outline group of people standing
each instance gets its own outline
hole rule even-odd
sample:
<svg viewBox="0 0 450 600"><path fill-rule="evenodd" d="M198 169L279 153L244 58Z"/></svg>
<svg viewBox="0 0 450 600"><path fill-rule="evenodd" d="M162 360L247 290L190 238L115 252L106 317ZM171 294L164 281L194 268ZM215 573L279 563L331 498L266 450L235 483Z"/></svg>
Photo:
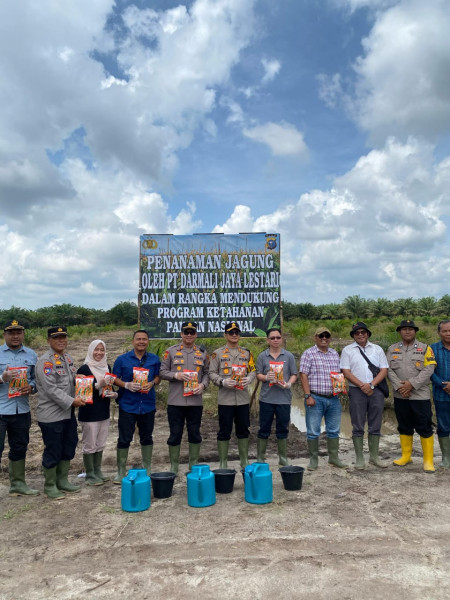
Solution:
<svg viewBox="0 0 450 600"><path fill-rule="evenodd" d="M259 429L257 437L257 460L263 463L274 418L280 465L288 465L287 447L293 384L297 381L298 372L293 354L284 349L281 329L275 326L267 331L267 347L255 361L250 351L239 344L241 331L236 322L227 323L224 330L225 343L208 357L204 348L197 344L197 323L184 321L181 328L181 341L166 350L162 359L148 351L149 337L145 330L135 331L132 341L133 349L117 358L112 368L108 363L105 342L95 339L89 346L84 364L77 371L72 358L67 352L68 335L65 327L48 328L48 351L38 359L36 353L24 345L24 326L15 319L4 326L4 345L0 347L0 459L7 432L9 445L10 495L38 495L25 481L25 461L31 421L28 396L38 390L37 420L43 437L44 494L53 499L63 499L66 493L78 492L81 488L68 480L69 470L78 442L76 407L81 425L83 458L87 485L103 485L109 478L102 473L102 460L109 429L110 401L117 401L119 406L117 453L117 474L113 482L119 484L125 476L129 449L137 426L139 434L143 467L151 471L156 400L155 388L163 378L169 382L167 413L170 433L167 441L172 472L178 473L182 435L186 423L189 448L189 468L198 463L201 444L202 395L210 382L218 386L218 429L217 440L220 468L227 468L229 446L234 422L241 467L248 465L250 414L249 385L257 378L261 385L259 400ZM333 386L333 376L342 373L347 381L357 469L365 469L363 438L366 420L368 425L369 462L382 469L388 465L378 457L384 399L389 395L385 379L390 378L403 455L393 463L402 467L411 462L414 430L421 436L425 472L433 472L433 436L430 385L432 381L443 468L450 468L450 320L440 321L438 331L441 341L430 346L416 339L418 328L412 320L404 320L397 329L401 337L385 354L380 346L370 342L371 332L363 322L355 323L349 333L354 341L343 349L341 356L330 347L331 333L327 327L318 327L314 337L315 344L301 355L299 372L304 393L309 460L308 470L317 470L320 430L324 418L330 465L340 468L347 467L339 458L339 437L341 417L340 389ZM93 376L93 397L90 403L75 395L75 375ZM16 395L9 394L12 383L26 368L26 383ZM145 372L144 381L136 380L136 371Z"/></svg>

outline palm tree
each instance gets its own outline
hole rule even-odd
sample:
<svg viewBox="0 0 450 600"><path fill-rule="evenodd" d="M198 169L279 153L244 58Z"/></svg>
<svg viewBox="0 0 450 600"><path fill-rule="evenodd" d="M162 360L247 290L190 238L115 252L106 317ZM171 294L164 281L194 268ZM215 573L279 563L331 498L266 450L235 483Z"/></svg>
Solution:
<svg viewBox="0 0 450 600"><path fill-rule="evenodd" d="M364 318L368 316L370 304L367 300L362 298L358 295L346 297L343 303L346 311L348 315L352 318Z"/></svg>

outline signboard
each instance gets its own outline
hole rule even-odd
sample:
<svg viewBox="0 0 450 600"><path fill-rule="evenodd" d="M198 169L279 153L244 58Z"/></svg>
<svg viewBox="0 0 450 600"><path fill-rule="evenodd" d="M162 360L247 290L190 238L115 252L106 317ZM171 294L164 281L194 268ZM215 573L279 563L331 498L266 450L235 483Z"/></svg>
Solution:
<svg viewBox="0 0 450 600"><path fill-rule="evenodd" d="M197 321L199 337L223 337L225 323L236 320L244 336L265 336L267 329L280 323L280 234L251 233L233 235L215 234L171 235L142 235L140 239L140 289L139 293L140 327L146 329L152 338L176 338L180 336L181 324L186 321Z"/></svg>

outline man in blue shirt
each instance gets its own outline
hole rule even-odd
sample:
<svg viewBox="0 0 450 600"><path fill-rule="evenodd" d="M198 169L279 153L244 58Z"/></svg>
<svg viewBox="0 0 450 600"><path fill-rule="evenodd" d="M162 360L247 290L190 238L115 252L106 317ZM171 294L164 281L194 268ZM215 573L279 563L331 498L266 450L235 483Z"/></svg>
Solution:
<svg viewBox="0 0 450 600"><path fill-rule="evenodd" d="M1 443L0 458L6 433L8 434L9 450L9 469L10 487L9 494L13 496L24 496L37 495L39 491L30 488L25 482L25 460L29 439L29 432L31 424L31 418L29 402L29 395L36 392L35 375L35 367L37 360L37 355L33 350L23 345L25 330L24 326L15 319L7 323L4 328L4 337L5 343L0 348L0 437ZM13 392L12 391L14 384L20 377L17 367L26 367L27 384Z"/></svg>
<svg viewBox="0 0 450 600"><path fill-rule="evenodd" d="M137 330L133 336L133 350L117 357L112 372L117 376L113 384L119 387L118 398L119 407L117 455L118 473L113 483L120 484L126 472L126 466L129 449L137 423L139 433L143 465L149 475L151 471L151 463L153 447L153 432L156 407L156 396L154 388L160 381L159 372L161 363L157 355L147 352L149 337L145 330ZM143 384L137 383L137 372L146 375L147 382Z"/></svg>
<svg viewBox="0 0 450 600"><path fill-rule="evenodd" d="M450 468L450 369L450 320L442 320L438 325L438 333L442 340L431 345L436 361L436 367L434 372L431 377L437 422L437 432L442 454L442 462L441 467L446 468Z"/></svg>

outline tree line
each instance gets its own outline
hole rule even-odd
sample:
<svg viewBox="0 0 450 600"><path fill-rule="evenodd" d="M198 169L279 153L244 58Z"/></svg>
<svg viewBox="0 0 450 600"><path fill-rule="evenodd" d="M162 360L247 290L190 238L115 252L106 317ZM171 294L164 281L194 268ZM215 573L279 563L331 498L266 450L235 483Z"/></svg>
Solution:
<svg viewBox="0 0 450 600"><path fill-rule="evenodd" d="M315 305L311 303L295 303L283 301L283 315L285 320L300 319L314 320L359 319L373 317L377 318L384 317L390 318L397 317L445 317L450 315L450 293L439 299L432 297L425 297L420 299L404 298L393 300L381 298L375 300L362 298L358 295L349 296L341 303L335 303L320 305ZM136 303L131 301L123 301L108 310L87 308L66 303L40 308L33 310L12 306L8 309L0 309L0 325L17 318L28 328L48 327L60 324L65 326L86 325L107 326L105 325L130 326L137 324L138 320L138 308Z"/></svg>
<svg viewBox="0 0 450 600"><path fill-rule="evenodd" d="M89 325L104 326L108 325L127 326L135 325L138 321L138 308L136 303L129 301L123 301L108 310L88 308L77 306L67 303L45 307L34 310L25 309L13 306L8 309L0 309L0 324L3 324L14 319L20 320L26 328L35 328L48 327L58 325L70 326L81 325Z"/></svg>
<svg viewBox="0 0 450 600"><path fill-rule="evenodd" d="M450 315L450 295L446 294L439 300L433 297L425 297L420 299L406 298L391 300L384 298L379 298L375 300L362 298L358 295L349 296L340 304L335 303L320 305L315 305L311 303L299 303L283 302L283 314L285 321L297 318L315 320L325 319L329 320L350 318L359 319L374 317L406 317L410 318L440 316L445 317Z"/></svg>

